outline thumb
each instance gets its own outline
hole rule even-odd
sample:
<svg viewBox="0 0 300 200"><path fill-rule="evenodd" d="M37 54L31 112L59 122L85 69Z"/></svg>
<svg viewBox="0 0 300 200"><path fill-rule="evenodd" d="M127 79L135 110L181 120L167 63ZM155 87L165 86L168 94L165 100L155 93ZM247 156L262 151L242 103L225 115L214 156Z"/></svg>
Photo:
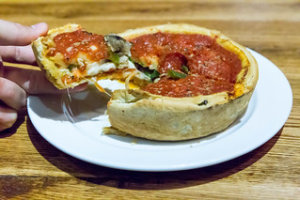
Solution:
<svg viewBox="0 0 300 200"><path fill-rule="evenodd" d="M45 23L40 23L30 26L24 26L20 24L3 20L0 20L0 45L13 45L22 46L30 44L31 42L40 36L46 34L48 30L48 25Z"/></svg>

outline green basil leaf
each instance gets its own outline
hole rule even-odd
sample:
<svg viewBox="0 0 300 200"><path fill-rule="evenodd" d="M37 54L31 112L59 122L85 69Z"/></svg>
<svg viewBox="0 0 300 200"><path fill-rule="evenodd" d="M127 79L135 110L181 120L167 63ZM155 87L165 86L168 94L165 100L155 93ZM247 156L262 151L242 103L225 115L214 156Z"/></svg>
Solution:
<svg viewBox="0 0 300 200"><path fill-rule="evenodd" d="M189 68L185 65L182 66L182 71L187 74L189 73Z"/></svg>
<svg viewBox="0 0 300 200"><path fill-rule="evenodd" d="M112 61L113 63L118 64L120 63L120 58L118 54L112 52L111 51L110 56L108 59Z"/></svg>
<svg viewBox="0 0 300 200"><path fill-rule="evenodd" d="M129 58L127 59L133 63L135 63L131 57L127 57Z"/></svg>
<svg viewBox="0 0 300 200"><path fill-rule="evenodd" d="M168 70L168 74L171 78L175 79L179 79L184 78L187 76L186 74L182 73L172 70Z"/></svg>
<svg viewBox="0 0 300 200"><path fill-rule="evenodd" d="M160 73L156 70L152 70L154 71L145 71L144 74L150 78L152 80L153 80L159 77Z"/></svg>

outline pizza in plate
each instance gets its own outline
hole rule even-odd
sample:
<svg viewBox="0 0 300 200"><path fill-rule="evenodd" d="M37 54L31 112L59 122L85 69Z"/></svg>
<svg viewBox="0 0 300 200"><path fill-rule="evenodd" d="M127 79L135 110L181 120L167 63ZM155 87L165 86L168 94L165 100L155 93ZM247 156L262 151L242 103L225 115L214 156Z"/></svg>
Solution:
<svg viewBox="0 0 300 200"><path fill-rule="evenodd" d="M258 67L254 58L246 48L217 31L187 24L168 24L129 30L119 34L103 36L89 33L85 31L77 25L70 25L50 31L48 35L40 38L32 44L39 64L46 72L48 79L59 88L73 87L85 81L102 78L123 80L134 83L137 87L114 91L107 107L107 112L112 127L118 130L134 136L155 140L168 141L184 140L202 137L224 130L245 112L258 79ZM66 30L66 27L76 27L71 29ZM79 41L80 45L76 45Z"/></svg>

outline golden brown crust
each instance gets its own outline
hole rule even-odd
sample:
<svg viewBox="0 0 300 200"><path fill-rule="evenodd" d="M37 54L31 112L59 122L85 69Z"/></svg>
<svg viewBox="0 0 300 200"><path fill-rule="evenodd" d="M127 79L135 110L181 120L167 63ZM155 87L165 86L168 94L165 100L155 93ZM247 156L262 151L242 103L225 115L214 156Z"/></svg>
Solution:
<svg viewBox="0 0 300 200"><path fill-rule="evenodd" d="M117 129L135 136L153 140L172 141L184 140L202 137L224 130L242 114L243 114L246 109L252 93L252 91L234 100L231 100L224 104L216 104L208 107L189 102L185 102L166 100L163 98L153 98L148 94L134 90L130 90L128 93L123 90L115 91L108 107L108 113L110 121L113 127ZM126 103L126 98L129 100Z"/></svg>
<svg viewBox="0 0 300 200"><path fill-rule="evenodd" d="M194 33L207 35L212 37L216 37L217 42L222 46L238 55L242 63L242 70L238 76L235 88L236 91L234 95L224 92L208 95L201 95L193 97L176 98L154 95L139 89L125 91L123 90L115 91L108 105L108 114L112 126L117 129L135 136L155 140L168 140L173 141L191 139L205 136L225 129L239 117L246 109L257 81L258 77L258 69L257 64L253 56L243 47L217 31L186 24L169 24L130 30L119 35L129 40L141 35L159 32L180 33L190 34ZM205 105L201 104L205 99L208 103Z"/></svg>

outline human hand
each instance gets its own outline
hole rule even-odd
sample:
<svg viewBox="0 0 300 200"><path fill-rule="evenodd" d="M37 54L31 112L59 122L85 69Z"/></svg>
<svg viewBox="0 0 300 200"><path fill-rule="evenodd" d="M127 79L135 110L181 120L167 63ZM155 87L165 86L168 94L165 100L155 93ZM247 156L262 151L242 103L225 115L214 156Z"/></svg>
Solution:
<svg viewBox="0 0 300 200"><path fill-rule="evenodd" d="M27 94L54 93L58 93L65 92L55 88L45 77L42 71L38 70L31 70L14 67L6 66L3 65L2 60L8 62L29 64L34 65L36 61L30 43L40 36L46 34L48 30L48 25L44 23L36 24L32 26L24 26L16 23L0 20L0 131L4 130L11 127L17 119L17 112L26 105ZM81 90L85 88L85 84L76 88L75 91Z"/></svg>

